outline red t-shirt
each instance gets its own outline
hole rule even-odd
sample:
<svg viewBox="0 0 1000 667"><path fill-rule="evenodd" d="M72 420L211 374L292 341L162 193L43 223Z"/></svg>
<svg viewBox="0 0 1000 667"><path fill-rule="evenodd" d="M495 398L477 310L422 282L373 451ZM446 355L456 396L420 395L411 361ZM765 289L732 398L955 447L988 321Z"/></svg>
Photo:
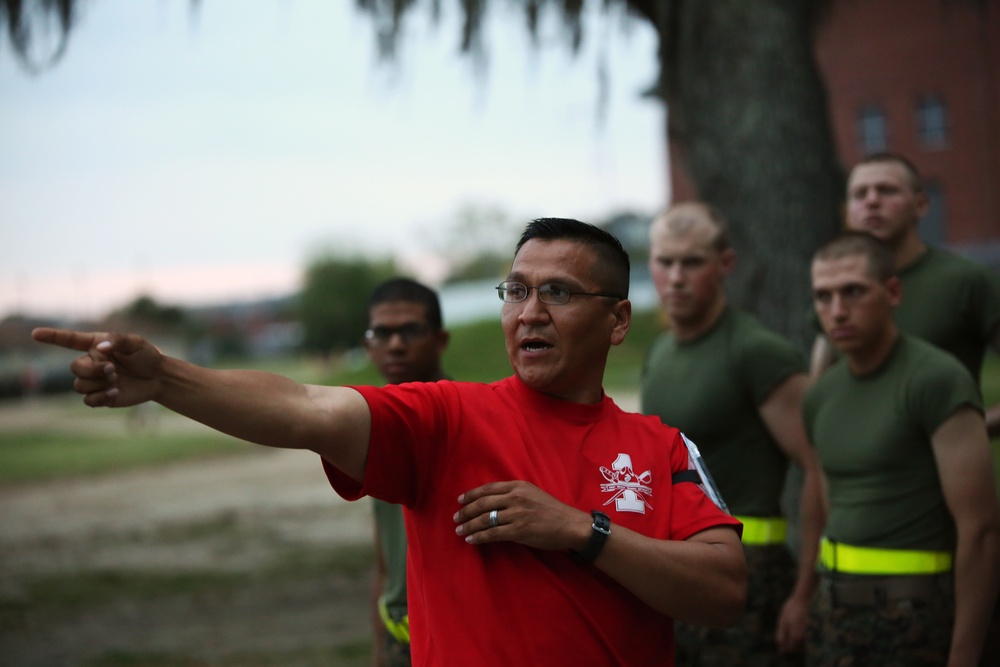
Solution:
<svg viewBox="0 0 1000 667"><path fill-rule="evenodd" d="M660 539L682 540L711 526L740 524L716 507L696 483L672 484L672 474L692 467L678 430L663 425L658 418L623 412L607 397L595 405L576 404L539 394L514 377L492 384L444 382L356 388L367 399L373 418L365 481L361 486L324 461L333 488L348 500L368 495L404 505L408 539L408 600L413 665L570 665L673 665L673 619L656 612L595 567L578 561L568 552L539 550L513 543L473 546L455 533L454 513L459 509L458 495L490 481L527 480L562 502L585 511L598 509L610 515L612 523Z"/></svg>

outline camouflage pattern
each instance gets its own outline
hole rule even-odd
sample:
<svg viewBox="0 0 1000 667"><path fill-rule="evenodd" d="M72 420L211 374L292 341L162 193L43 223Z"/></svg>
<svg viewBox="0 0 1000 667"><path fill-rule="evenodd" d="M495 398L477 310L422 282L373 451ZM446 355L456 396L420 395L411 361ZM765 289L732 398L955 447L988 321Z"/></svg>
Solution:
<svg viewBox="0 0 1000 667"><path fill-rule="evenodd" d="M1000 664L1000 595L998 595L997 602L990 623L981 658L979 663L979 667L995 667Z"/></svg>
<svg viewBox="0 0 1000 667"><path fill-rule="evenodd" d="M828 576L823 576L819 594L811 610L807 642L807 667L852 667L877 664L881 667L940 667L947 663L953 623L954 598L949 586L942 584L940 595L917 598L889 600L867 606L837 605L834 595L830 593Z"/></svg>
<svg viewBox="0 0 1000 667"><path fill-rule="evenodd" d="M721 629L675 623L676 667L803 667L804 655L780 656L775 643L775 631L781 608L793 588L797 569L794 560L784 545L744 546L749 572L748 583L748 609L738 626Z"/></svg>
<svg viewBox="0 0 1000 667"><path fill-rule="evenodd" d="M393 637L391 633L387 632L384 635L383 651L382 654L383 658L380 667L411 667L410 645L399 641Z"/></svg>

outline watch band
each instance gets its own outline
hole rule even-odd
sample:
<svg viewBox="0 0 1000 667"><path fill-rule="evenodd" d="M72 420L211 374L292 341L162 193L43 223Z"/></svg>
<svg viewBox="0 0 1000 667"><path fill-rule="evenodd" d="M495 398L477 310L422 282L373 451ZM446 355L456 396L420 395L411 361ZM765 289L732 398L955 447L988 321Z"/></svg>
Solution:
<svg viewBox="0 0 1000 667"><path fill-rule="evenodd" d="M611 533L611 522L608 515L596 510L591 511L593 519L591 536L586 547L583 551L576 552L579 558L585 562L590 563L594 561L600 553L608 537Z"/></svg>

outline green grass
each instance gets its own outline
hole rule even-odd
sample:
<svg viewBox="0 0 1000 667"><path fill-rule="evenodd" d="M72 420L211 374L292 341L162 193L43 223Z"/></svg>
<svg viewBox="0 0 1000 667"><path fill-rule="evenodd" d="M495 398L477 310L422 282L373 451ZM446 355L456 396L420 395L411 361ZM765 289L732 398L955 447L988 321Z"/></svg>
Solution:
<svg viewBox="0 0 1000 667"><path fill-rule="evenodd" d="M342 577L357 579L371 570L373 559L373 548L371 544L348 545L326 548L292 544L270 563L251 574L213 570L152 571L137 569L119 569L102 571L80 570L26 577L19 579L20 591L15 595L0 593L0 613L16 613L29 603L33 607L57 607L62 609L95 605L114 599L150 599L198 593L234 591L251 577L257 582L274 582L300 579Z"/></svg>
<svg viewBox="0 0 1000 667"><path fill-rule="evenodd" d="M44 575L21 580L20 584L23 588L20 597L31 602L32 606L43 606L69 608L94 605L114 599L130 598L135 599L151 599L163 596L174 596L209 591L228 591L236 588L245 575L217 571L167 572L154 572L122 569L106 571L74 571L63 574ZM17 606L17 600L0 598L0 604L8 608Z"/></svg>
<svg viewBox="0 0 1000 667"><path fill-rule="evenodd" d="M206 431L192 432L171 427L142 429L130 431L125 413L85 409L76 397L44 399L55 403L56 418L32 429L0 427L0 483L17 483L132 469L202 456L237 455L254 449L229 437ZM451 342L444 358L445 371L455 379L490 382L511 374L498 321L488 320L452 328ZM382 384L382 380L359 350L328 363L306 358L253 362L252 367L287 375L301 381L329 384ZM623 345L611 349L605 377L605 387L609 392L638 390L643 357L651 342L662 329L662 321L657 311L635 313L631 332ZM991 353L985 362L982 381L986 404L1000 402L1000 358ZM1000 472L1000 438L992 443L996 470Z"/></svg>
<svg viewBox="0 0 1000 667"><path fill-rule="evenodd" d="M272 667L336 665L340 667L363 667L371 664L371 641L367 638L334 646L309 647L286 651L256 651L249 653L226 656L217 660L207 661L184 655L160 652L156 653L113 651L83 663L83 667Z"/></svg>
<svg viewBox="0 0 1000 667"><path fill-rule="evenodd" d="M211 433L200 435L183 433L141 434L88 434L43 429L31 432L0 432L0 482L27 482L124 470L202 456L242 454L249 450L247 445L227 436Z"/></svg>
<svg viewBox="0 0 1000 667"><path fill-rule="evenodd" d="M494 320L484 320L451 329L451 338L443 360L444 371L454 379L477 382L493 382L509 376L512 372L506 353L503 334L498 322ZM604 384L609 389L637 389L642 361L649 345L662 328L661 318L657 312L634 313L631 331L623 344L611 349ZM383 381L371 365L359 360L352 368L349 364L339 364L322 380L328 384L357 385L367 384L380 385Z"/></svg>

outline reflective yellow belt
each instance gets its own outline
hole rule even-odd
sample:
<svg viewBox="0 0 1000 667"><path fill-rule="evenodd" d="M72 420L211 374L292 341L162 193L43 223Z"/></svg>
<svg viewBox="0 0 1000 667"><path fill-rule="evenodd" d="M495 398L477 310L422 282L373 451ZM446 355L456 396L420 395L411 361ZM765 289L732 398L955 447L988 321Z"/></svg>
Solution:
<svg viewBox="0 0 1000 667"><path fill-rule="evenodd" d="M765 517L733 516L743 524L742 542L746 545L759 546L785 543L787 534L787 520L782 517Z"/></svg>
<svg viewBox="0 0 1000 667"><path fill-rule="evenodd" d="M953 559L951 552L907 550L862 547L839 543L834 543L823 537L821 542L820 561L825 568L831 571L853 574L876 575L911 575L944 573L951 570Z"/></svg>
<svg viewBox="0 0 1000 667"><path fill-rule="evenodd" d="M399 642L405 644L410 644L410 638L408 620L408 615L404 616L398 621L392 618L385 603L380 600L379 607L380 616L388 632Z"/></svg>

